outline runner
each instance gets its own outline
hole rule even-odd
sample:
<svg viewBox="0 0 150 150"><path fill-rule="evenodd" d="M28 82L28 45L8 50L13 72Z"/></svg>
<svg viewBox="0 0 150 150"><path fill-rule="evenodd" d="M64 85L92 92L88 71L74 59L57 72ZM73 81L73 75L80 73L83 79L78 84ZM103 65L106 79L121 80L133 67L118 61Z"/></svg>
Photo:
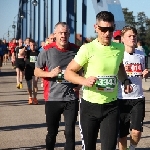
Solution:
<svg viewBox="0 0 150 150"><path fill-rule="evenodd" d="M24 44L22 45L25 46L27 50L30 50L30 38L28 36L25 40Z"/></svg>
<svg viewBox="0 0 150 150"><path fill-rule="evenodd" d="M35 62L37 61L37 57L39 53L39 52L35 50L35 41L31 39L30 38L29 47L30 45L30 50L25 47L21 50L23 51L20 51L20 55L23 55L26 51L26 58L25 73L25 77L27 84L29 96L29 100L28 103L31 104L38 104L37 95L37 90L38 90L37 86L38 78L34 76ZM32 95L32 91L33 93L33 98Z"/></svg>
<svg viewBox="0 0 150 150"><path fill-rule="evenodd" d="M79 48L75 45L68 42L69 36L70 34L68 25L64 22L58 22L55 26L54 33L55 38L56 36L56 42L50 44L46 46L45 45L45 50L41 51L41 52L38 57L35 70L35 75L39 77L45 78L44 83L44 97L46 102L45 105L46 116L47 128L48 131L46 137L46 149L49 150L54 150L55 143L56 141L56 137L58 132L59 122L62 113L64 115L65 125L65 137L66 139L65 150L75 150L75 124L77 119L78 109L78 99L74 91L74 88L78 85L75 85L64 80L64 73L66 68L68 64L73 58L77 52Z"/></svg>
<svg viewBox="0 0 150 150"><path fill-rule="evenodd" d="M53 43L55 40L54 34L52 33L51 33L48 38L49 43Z"/></svg>
<svg viewBox="0 0 150 150"><path fill-rule="evenodd" d="M125 47L125 49L123 63L127 74L132 83L133 90L134 91L126 95L123 91L123 87L124 88L120 82L119 83L119 90L118 95L120 106L120 117L119 146L119 150L126 150L127 148L127 135L129 134L129 130L131 131L130 136L130 145L129 150L134 150L138 143L140 139L142 130L143 130L143 121L145 114L145 98L143 94L142 84L142 80L143 76L144 78L148 76L148 71L145 67L145 55L143 51L136 49L135 50L137 39L137 30L133 27L127 26L125 27L124 27L121 34L122 38L122 42L124 43Z"/></svg>
<svg viewBox="0 0 150 150"><path fill-rule="evenodd" d="M14 66L15 58L15 54L14 54L16 46L17 46L16 41L16 39L14 37L11 42L9 44L10 55L12 64L12 69L15 69L15 64Z"/></svg>
<svg viewBox="0 0 150 150"><path fill-rule="evenodd" d="M16 47L15 51L16 61L15 62L16 68L17 78L16 76L17 81L17 85L15 86L19 89L22 89L23 88L23 84L22 83L24 75L25 63L24 59L25 57L25 53L26 52L22 53L22 49L24 48L23 44L22 39L19 39L18 42L19 45Z"/></svg>
<svg viewBox="0 0 150 150"><path fill-rule="evenodd" d="M80 110L80 126L82 141L82 146L83 150L96 150L96 143L99 129L100 127L101 146L101 150L115 150L116 148L118 131L119 119L119 111L117 97L118 85L117 78L119 78L125 86L124 90L128 93L132 91L132 87L130 85L130 81L127 77L124 67L122 63L124 51L124 44L111 42L111 40L115 26L114 23L114 16L111 12L103 11L98 13L96 17L96 23L94 26L96 31L98 35L98 38L89 43L82 45L79 51L75 57L68 66L65 72L65 79L75 84L79 84L84 86L83 91L83 98L81 99ZM84 72L84 77L78 75L76 72L80 70L83 66Z"/></svg>
<svg viewBox="0 0 150 150"><path fill-rule="evenodd" d="M7 65L8 57L8 43L7 45L5 38L3 41L4 53L3 61L4 59L3 64L6 65Z"/></svg>
<svg viewBox="0 0 150 150"><path fill-rule="evenodd" d="M3 44L1 39L0 41L0 71L1 73L1 68L3 64L3 59L4 53L4 49Z"/></svg>

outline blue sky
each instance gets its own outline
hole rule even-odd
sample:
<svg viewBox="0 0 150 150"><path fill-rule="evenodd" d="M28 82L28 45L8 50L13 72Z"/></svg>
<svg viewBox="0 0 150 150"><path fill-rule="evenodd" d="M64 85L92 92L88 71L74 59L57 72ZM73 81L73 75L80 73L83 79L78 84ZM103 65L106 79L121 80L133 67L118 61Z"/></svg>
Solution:
<svg viewBox="0 0 150 150"><path fill-rule="evenodd" d="M7 39L7 33L8 29L11 31L13 31L12 27L10 26L14 23L12 22L17 20L17 16L16 18L14 18L18 13L19 0L0 0L0 21L1 19L0 28L0 38L4 38L3 37ZM130 10L128 11L133 11L133 14L136 16L138 12L140 12L144 11L147 17L148 16L150 19L150 13L149 8L150 4L150 0L140 0L137 4L137 0L120 0L120 1L122 8L127 8ZM94 30L93 26L95 22L95 14L91 0L87 0L88 4L87 24L87 37L94 36ZM82 5L80 4L78 6L78 11L77 28L77 32L80 33L81 33L81 23L82 21L80 15L81 17L81 9ZM13 36L13 32L10 32L10 38L14 37ZM80 2L81 3L81 0L77 0ZM54 0L56 1L58 0Z"/></svg>

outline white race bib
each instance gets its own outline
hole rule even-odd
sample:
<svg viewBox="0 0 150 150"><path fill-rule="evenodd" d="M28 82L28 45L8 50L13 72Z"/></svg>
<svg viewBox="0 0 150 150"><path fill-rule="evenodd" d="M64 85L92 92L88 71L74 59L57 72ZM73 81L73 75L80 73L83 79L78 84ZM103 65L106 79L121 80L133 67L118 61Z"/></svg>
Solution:
<svg viewBox="0 0 150 150"><path fill-rule="evenodd" d="M37 60L37 56L30 56L30 62L31 62L35 63Z"/></svg>
<svg viewBox="0 0 150 150"><path fill-rule="evenodd" d="M115 87L117 83L117 77L115 76L98 76L97 79L96 83L96 87L98 91L113 92Z"/></svg>

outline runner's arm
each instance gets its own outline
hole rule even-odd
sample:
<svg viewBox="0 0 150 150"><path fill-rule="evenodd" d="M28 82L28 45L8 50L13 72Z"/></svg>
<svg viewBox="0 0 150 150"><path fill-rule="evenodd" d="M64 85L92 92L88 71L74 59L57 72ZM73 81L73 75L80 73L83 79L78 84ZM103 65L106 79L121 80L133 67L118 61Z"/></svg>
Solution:
<svg viewBox="0 0 150 150"><path fill-rule="evenodd" d="M52 77L52 76L51 72L44 71L43 69L36 67L35 66L34 75L37 77L43 77L41 78L48 77Z"/></svg>
<svg viewBox="0 0 150 150"><path fill-rule="evenodd" d="M82 75L81 77L81 73L80 71L80 76L77 72L80 70L81 70L82 67L74 60L72 60L67 67L65 72L64 77L67 81L72 82L72 83L82 85L83 81L85 79Z"/></svg>
<svg viewBox="0 0 150 150"><path fill-rule="evenodd" d="M47 54L46 52L48 51L43 50L42 52L41 50L41 54L40 52L37 59L37 63L36 61L35 66L34 74L35 76L45 78L45 77L48 78L46 77L52 78L56 77L59 73L61 71L58 65L57 67L56 67L50 70L48 69L47 64L46 66L48 60L47 59ZM47 68L46 70L43 68Z"/></svg>
<svg viewBox="0 0 150 150"><path fill-rule="evenodd" d="M128 79L128 77L125 70L123 63L121 63L119 67L118 76L118 77L121 82L124 82L125 79Z"/></svg>
<svg viewBox="0 0 150 150"><path fill-rule="evenodd" d="M21 48L23 49L19 51L19 53L20 55L24 55L26 50L25 46L24 48Z"/></svg>

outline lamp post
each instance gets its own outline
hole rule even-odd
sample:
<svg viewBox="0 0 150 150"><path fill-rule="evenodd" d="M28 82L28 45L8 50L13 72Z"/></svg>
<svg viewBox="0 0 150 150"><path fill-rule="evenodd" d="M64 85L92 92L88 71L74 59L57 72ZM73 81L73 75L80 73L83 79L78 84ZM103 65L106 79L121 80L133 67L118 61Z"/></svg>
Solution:
<svg viewBox="0 0 150 150"><path fill-rule="evenodd" d="M20 18L24 19L24 18L26 19L21 21L23 21L22 24L22 25L26 25L26 35L27 37L28 23L27 24L28 20L27 14L31 15L30 16L29 23L30 21L29 32L29 37L34 39L35 37L35 6L39 5L38 4L37 0L30 0L25 4L27 5L27 3L30 2L30 9L28 14L27 6L26 7L26 10L22 10L21 9ZM34 6L34 8L31 7ZM27 22L24 22L25 21Z"/></svg>
<svg viewBox="0 0 150 150"><path fill-rule="evenodd" d="M12 27L14 30L14 39L15 37L15 33L16 25L14 24L13 23ZM15 22L14 21L14 23L15 23Z"/></svg>
<svg viewBox="0 0 150 150"><path fill-rule="evenodd" d="M37 6L38 4L39 3L35 0L32 1L33 6Z"/></svg>

